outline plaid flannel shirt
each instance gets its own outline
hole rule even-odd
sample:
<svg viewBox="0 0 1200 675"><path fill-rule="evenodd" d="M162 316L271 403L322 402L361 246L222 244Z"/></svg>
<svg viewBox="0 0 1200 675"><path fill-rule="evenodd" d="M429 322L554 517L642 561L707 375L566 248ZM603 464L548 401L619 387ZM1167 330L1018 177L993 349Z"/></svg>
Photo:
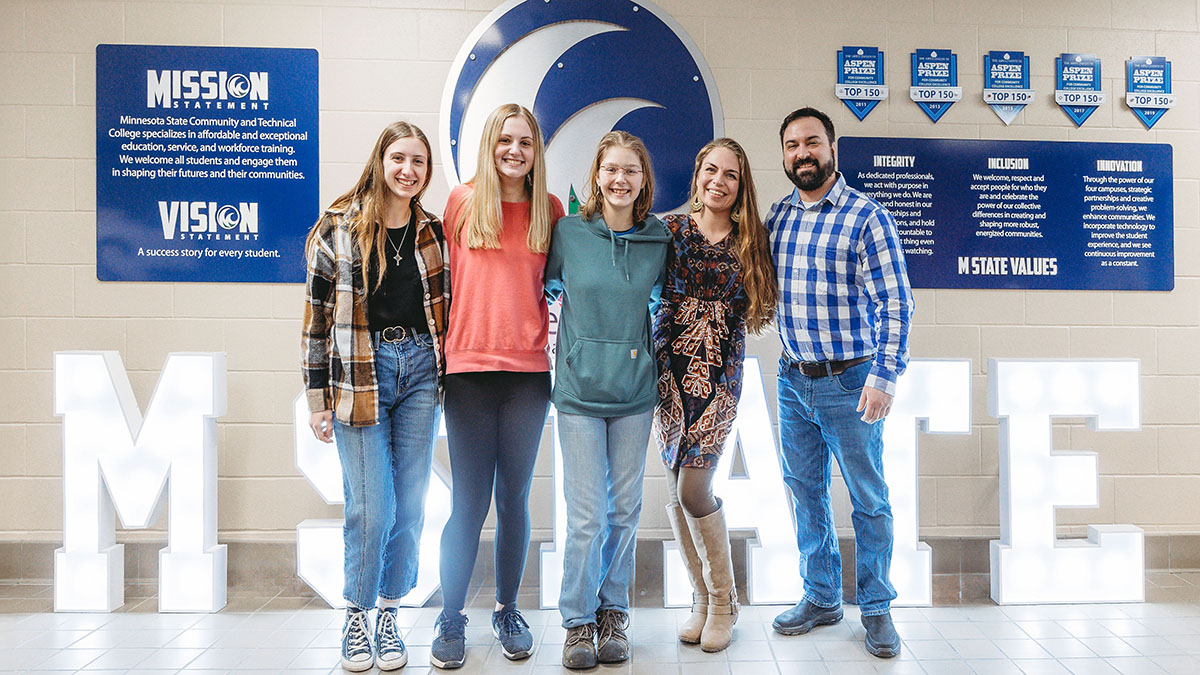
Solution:
<svg viewBox="0 0 1200 675"><path fill-rule="evenodd" d="M369 426L378 423L378 385L375 372L374 348L368 322L367 303L369 292L364 286L361 271L362 258L350 233L348 223L358 212L356 204L346 213L327 211L318 225L318 235L308 252L306 295L301 348L301 362L310 413L331 409L339 422L352 426ZM424 292L424 310L435 344L434 348L440 383L444 370L444 338L450 298L448 255L441 223L428 213L417 220L416 243L416 261Z"/></svg>
<svg viewBox="0 0 1200 675"><path fill-rule="evenodd" d="M914 306L895 221L884 207L847 184L841 174L821 201L806 209L797 190L773 204L766 220L777 270L779 297L777 323L784 350L791 359L799 361L847 360L875 354L866 385L894 395L896 379L905 369L908 357L907 337Z"/></svg>

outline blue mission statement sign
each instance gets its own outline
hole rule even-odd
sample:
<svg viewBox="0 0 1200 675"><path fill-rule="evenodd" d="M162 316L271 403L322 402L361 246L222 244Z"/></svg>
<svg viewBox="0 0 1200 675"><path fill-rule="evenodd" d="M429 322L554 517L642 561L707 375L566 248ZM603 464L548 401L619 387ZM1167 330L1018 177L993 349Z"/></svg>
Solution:
<svg viewBox="0 0 1200 675"><path fill-rule="evenodd" d="M839 167L848 183L884 204L896 219L912 285L921 288L992 288L1092 290L1171 290L1174 286L1172 148L1165 144L1001 141L846 137L838 139Z"/></svg>
<svg viewBox="0 0 1200 675"><path fill-rule="evenodd" d="M317 51L305 49L97 45L97 277L105 281L304 282L303 241L318 212L318 148Z"/></svg>

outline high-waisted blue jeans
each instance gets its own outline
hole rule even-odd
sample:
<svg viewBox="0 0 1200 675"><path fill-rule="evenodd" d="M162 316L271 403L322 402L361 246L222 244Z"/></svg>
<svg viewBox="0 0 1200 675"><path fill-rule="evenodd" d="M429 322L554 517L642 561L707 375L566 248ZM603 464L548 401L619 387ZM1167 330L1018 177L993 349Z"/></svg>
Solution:
<svg viewBox="0 0 1200 675"><path fill-rule="evenodd" d="M350 605L367 610L375 606L376 598L399 599L416 587L419 545L424 519L424 503L428 486L439 413L437 375L431 335L420 335L400 342L381 342L374 355L379 386L379 424L367 427L351 427L335 421L335 436L342 468L345 499L344 544L344 597Z"/></svg>
<svg viewBox="0 0 1200 675"><path fill-rule="evenodd" d="M777 383L783 476L793 496L801 574L804 578L805 600L826 608L837 606L842 600L841 558L832 514L830 492L832 461L836 457L853 505L852 519L856 544L856 596L863 615L886 614L896 594L889 580L893 539L892 516L882 465L882 421L867 425L856 410L871 363L861 363L833 377L809 378L781 358Z"/></svg>
<svg viewBox="0 0 1200 675"><path fill-rule="evenodd" d="M563 456L564 493L567 506L567 531L564 551L562 584L559 605L563 626L568 628L596 622L596 612L601 609L615 609L628 613L635 566L636 535L640 517L647 446L652 422L652 410L643 413L607 418L571 414L558 411L558 430Z"/></svg>

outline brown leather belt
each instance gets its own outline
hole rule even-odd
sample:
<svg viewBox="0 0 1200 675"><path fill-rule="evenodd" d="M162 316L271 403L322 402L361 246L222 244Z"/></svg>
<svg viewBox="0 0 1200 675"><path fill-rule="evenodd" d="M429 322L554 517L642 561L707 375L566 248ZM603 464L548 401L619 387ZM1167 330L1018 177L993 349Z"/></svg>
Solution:
<svg viewBox="0 0 1200 675"><path fill-rule="evenodd" d="M811 378L819 378L838 375L853 366L872 360L875 355L869 355L853 359L816 362L802 362L793 360L785 354L784 358L790 366L797 369L804 375Z"/></svg>

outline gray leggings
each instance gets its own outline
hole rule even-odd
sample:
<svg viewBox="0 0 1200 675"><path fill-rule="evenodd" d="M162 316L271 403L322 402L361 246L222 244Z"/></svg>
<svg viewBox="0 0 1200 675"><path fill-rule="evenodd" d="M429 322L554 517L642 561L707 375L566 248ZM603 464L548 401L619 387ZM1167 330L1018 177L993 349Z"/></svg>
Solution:
<svg viewBox="0 0 1200 675"><path fill-rule="evenodd" d="M445 414L452 481L452 511L441 538L440 577L445 611L451 614L462 610L478 550L480 533L494 495L497 510L494 559L497 602L507 605L516 601L526 561L530 532L528 504L532 475L549 405L550 381L549 372L471 372L445 376Z"/></svg>
<svg viewBox="0 0 1200 675"><path fill-rule="evenodd" d="M718 510L719 503L712 493L712 483L716 469L705 469L693 467L682 467L678 469L670 469L664 465L666 476L670 505L681 505L687 515L693 518L702 518Z"/></svg>

